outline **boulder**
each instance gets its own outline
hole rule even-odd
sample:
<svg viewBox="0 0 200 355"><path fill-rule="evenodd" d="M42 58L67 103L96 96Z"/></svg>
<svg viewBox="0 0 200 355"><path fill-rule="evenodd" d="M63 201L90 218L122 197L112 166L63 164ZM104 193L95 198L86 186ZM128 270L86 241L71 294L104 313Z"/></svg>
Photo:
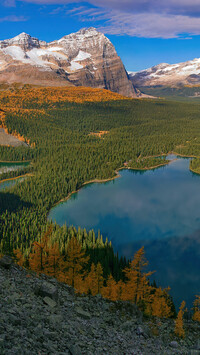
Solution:
<svg viewBox="0 0 200 355"><path fill-rule="evenodd" d="M6 255L4 256L0 259L0 266L6 269L10 269L13 263L13 261L11 257Z"/></svg>
<svg viewBox="0 0 200 355"><path fill-rule="evenodd" d="M35 290L35 294L40 296L44 298L44 297L48 297L56 302L58 301L58 291L57 287L48 282L44 281L39 285L36 286Z"/></svg>
<svg viewBox="0 0 200 355"><path fill-rule="evenodd" d="M173 341L169 344L170 346L170 347L174 348L178 348L179 346L178 342L177 341Z"/></svg>
<svg viewBox="0 0 200 355"><path fill-rule="evenodd" d="M77 308L76 311L77 315L81 317L82 318L86 319L90 319L91 317L90 313L85 311L80 308Z"/></svg>
<svg viewBox="0 0 200 355"><path fill-rule="evenodd" d="M57 303L52 299L48 297L44 297L43 302L44 300L44 303L52 308L56 307L57 305Z"/></svg>

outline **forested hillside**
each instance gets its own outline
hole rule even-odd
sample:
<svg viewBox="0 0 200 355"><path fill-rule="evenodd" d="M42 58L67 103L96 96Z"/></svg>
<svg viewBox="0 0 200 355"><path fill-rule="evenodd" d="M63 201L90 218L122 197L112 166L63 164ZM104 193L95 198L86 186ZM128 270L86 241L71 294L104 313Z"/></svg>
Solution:
<svg viewBox="0 0 200 355"><path fill-rule="evenodd" d="M0 92L1 124L8 132L14 134L28 143L29 147L23 146L16 148L0 146L0 161L31 161L31 165L20 173L32 173L22 182L18 183L8 191L0 192L0 253L11 253L18 248L28 259L33 241L40 241L42 236L49 227L47 216L51 207L72 192L80 188L84 182L96 179L105 179L114 177L117 169L122 167L140 169L146 169L166 164L165 154L172 151L185 155L200 156L200 106L188 103L167 102L159 100L151 100L125 99L121 96L104 90L81 88L53 88L33 89L27 86L22 89L13 89ZM94 232L65 227L53 226L50 237L52 241L59 241L59 246L61 253L65 250L65 245L73 236L77 236L83 247L90 255L91 261L96 264L100 261L104 268L104 276L107 277L111 273L117 281L123 278L122 269L127 266L127 261L114 256L112 246L100 236L95 236ZM14 175L18 172L4 174L4 179ZM90 134L105 130L106 134L98 135Z"/></svg>
<svg viewBox="0 0 200 355"><path fill-rule="evenodd" d="M23 248L28 248L31 241L36 239L46 227L46 219L48 211L53 205L73 191L78 189L87 180L109 178L115 176L115 170L126 165L135 168L146 168L165 163L165 160L151 157L174 151L181 154L192 155L200 155L200 136L199 132L200 120L199 105L145 100L128 100L115 94L106 91L77 88L69 89L31 89L26 87L22 90L0 91L0 97L1 109L6 112L1 116L1 123L8 131L24 137L25 141L29 143L29 149L23 146L16 148L0 146L1 161L13 161L28 160L32 162L30 169L34 176L28 178L22 183L17 185L6 193L1 193L1 220L7 223L1 223L1 249L5 250L9 247L19 247L23 242ZM100 138L89 133L103 131L109 132Z"/></svg>

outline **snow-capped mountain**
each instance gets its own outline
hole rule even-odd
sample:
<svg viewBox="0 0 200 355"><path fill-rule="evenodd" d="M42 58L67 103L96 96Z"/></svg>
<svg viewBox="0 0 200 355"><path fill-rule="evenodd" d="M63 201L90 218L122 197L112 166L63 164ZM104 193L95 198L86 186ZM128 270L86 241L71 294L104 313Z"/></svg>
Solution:
<svg viewBox="0 0 200 355"><path fill-rule="evenodd" d="M108 38L94 28L87 28L63 37L59 40L48 43L32 37L26 33L22 33L14 38L0 41L0 82L9 82L7 83L19 82L44 85L77 85L108 89L126 96L132 97L137 95L120 58L119 58L114 47Z"/></svg>
<svg viewBox="0 0 200 355"><path fill-rule="evenodd" d="M154 66L148 69L137 72L129 72L129 76L134 85L141 87L142 86L154 86L158 85L167 86L172 86L170 87L181 85L195 85L200 84L200 58L196 58L196 59L182 63L174 64L161 63L161 64Z"/></svg>

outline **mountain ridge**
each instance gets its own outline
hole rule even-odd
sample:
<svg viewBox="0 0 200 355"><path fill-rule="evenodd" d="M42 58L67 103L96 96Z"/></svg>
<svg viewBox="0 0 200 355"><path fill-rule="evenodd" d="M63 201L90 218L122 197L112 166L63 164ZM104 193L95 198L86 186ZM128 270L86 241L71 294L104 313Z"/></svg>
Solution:
<svg viewBox="0 0 200 355"><path fill-rule="evenodd" d="M157 85L165 86L178 87L182 85L187 85L191 86L200 85L200 58L195 58L195 59L184 62L177 63L175 64L161 63L147 69L136 72L129 72L129 76L134 85L141 87L142 86L159 86Z"/></svg>

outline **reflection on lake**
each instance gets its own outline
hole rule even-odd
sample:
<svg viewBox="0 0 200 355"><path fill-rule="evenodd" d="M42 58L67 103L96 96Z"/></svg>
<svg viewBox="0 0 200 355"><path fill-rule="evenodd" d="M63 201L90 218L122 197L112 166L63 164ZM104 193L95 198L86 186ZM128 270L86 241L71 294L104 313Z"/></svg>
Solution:
<svg viewBox="0 0 200 355"><path fill-rule="evenodd" d="M189 159L178 159L167 166L154 170L144 172L128 170L120 171L121 178L102 184L91 184L84 187L67 201L58 205L50 211L49 218L61 225L64 224L84 227L88 229L100 230L104 236L111 240L115 250L128 257L132 257L133 253L144 244L151 268L157 270L155 277L163 287L170 285L172 289L171 293L177 303L183 298L191 304L194 295L200 292L200 231L200 176L189 171Z"/></svg>
<svg viewBox="0 0 200 355"><path fill-rule="evenodd" d="M24 179L24 177L16 179L15 179L2 182L0 182L0 191L2 191L8 188L14 187L13 186L17 183L22 182Z"/></svg>

